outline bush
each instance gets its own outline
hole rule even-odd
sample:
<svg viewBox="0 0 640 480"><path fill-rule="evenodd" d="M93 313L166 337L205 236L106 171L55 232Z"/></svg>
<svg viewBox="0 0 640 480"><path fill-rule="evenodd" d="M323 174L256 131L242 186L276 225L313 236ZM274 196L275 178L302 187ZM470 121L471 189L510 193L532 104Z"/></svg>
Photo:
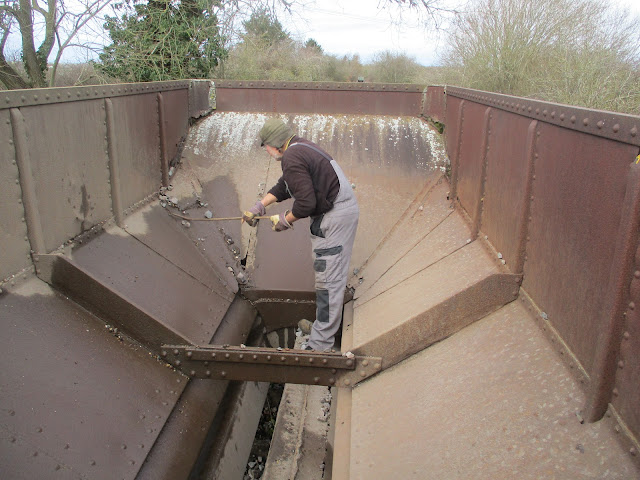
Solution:
<svg viewBox="0 0 640 480"><path fill-rule="evenodd" d="M446 80L449 84L594 108L640 114L640 19L595 0L477 0L474 7L467 13L457 17L449 34L449 49L444 58L444 64L448 69Z"/></svg>

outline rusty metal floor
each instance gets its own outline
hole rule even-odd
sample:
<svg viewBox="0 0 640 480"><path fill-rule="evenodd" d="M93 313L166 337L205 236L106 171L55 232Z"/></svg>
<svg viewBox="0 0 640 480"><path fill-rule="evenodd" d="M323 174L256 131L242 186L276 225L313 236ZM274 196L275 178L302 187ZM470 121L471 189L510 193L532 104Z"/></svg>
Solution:
<svg viewBox="0 0 640 480"><path fill-rule="evenodd" d="M338 388L332 479L487 479L536 478L573 479L609 478L624 479L639 478L639 473L617 438L610 417L594 424L582 424L577 414L585 402L581 384L538 326L531 313L518 301L512 302L519 290L515 279L513 297L487 315L448 330L449 326L428 314L440 305L459 302L460 294L502 271L502 263L481 240L469 241L470 230L460 213L447 208L446 183L434 186L427 198L408 218L398 224L358 275L360 283L353 302L346 309L342 351L381 348L396 358L396 364L351 389ZM410 336L419 337L424 343L421 349L411 345ZM393 350L406 349L408 344L415 354L402 356ZM465 304L464 309L475 308L473 304Z"/></svg>
<svg viewBox="0 0 640 480"><path fill-rule="evenodd" d="M579 384L543 335L534 320L520 302L514 302L443 341L426 349L353 389L350 412L350 429L336 433L349 437L350 457L336 460L344 469L335 471L333 478L370 479L406 478L427 479L532 478L578 479L605 478L628 479L638 478L638 473L626 452L617 442L611 421L607 418L595 424L581 424L576 414L583 404L584 396ZM348 390L341 390L337 406L348 395ZM337 447L334 456L339 457L343 451ZM364 319L355 319L356 325Z"/></svg>

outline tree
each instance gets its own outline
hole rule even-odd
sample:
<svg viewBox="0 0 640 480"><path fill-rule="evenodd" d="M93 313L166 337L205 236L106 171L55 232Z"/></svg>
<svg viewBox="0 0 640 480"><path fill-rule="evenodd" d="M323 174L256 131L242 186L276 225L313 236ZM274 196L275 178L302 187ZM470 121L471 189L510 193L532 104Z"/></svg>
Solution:
<svg viewBox="0 0 640 480"><path fill-rule="evenodd" d="M292 41L287 31L285 31L277 18L265 7L261 7L254 11L248 20L242 22L245 32L242 36L242 41L246 43L253 43L266 48L272 47L282 42Z"/></svg>
<svg viewBox="0 0 640 480"><path fill-rule="evenodd" d="M414 82L420 69L420 65L413 59L404 54L394 53L386 50L375 55L373 63L368 68L368 76L370 81L386 83L410 83Z"/></svg>
<svg viewBox="0 0 640 480"><path fill-rule="evenodd" d="M37 0L15 0L2 2L0 6L0 81L9 89L51 86L55 85L55 72L63 51L72 44L73 40L89 21L98 15L111 0L84 0L73 3L73 8L69 8L62 2L51 0L44 2ZM21 56L25 74L23 76L7 58L8 40L13 33L19 33L21 40ZM57 51L53 64L49 82L47 82L48 60L57 43ZM41 37L42 39L36 50L36 43Z"/></svg>
<svg viewBox="0 0 640 480"><path fill-rule="evenodd" d="M592 108L637 112L640 108L639 60L640 56L640 20L597 0L477 0L472 9L456 19L449 35L449 50L443 62L459 75L451 83L473 88L584 106Z"/></svg>
<svg viewBox="0 0 640 480"><path fill-rule="evenodd" d="M308 39L305 43L305 48L319 53L323 53L323 50L316 40L311 38L312 39Z"/></svg>
<svg viewBox="0 0 640 480"><path fill-rule="evenodd" d="M105 25L113 43L107 46L99 57L102 63L97 65L98 69L110 76L126 81L136 82L147 81L158 81L188 78L207 78L211 71L226 54L217 23L217 17L213 9L220 5L206 0L126 0L116 6L124 12L120 17L107 17Z"/></svg>

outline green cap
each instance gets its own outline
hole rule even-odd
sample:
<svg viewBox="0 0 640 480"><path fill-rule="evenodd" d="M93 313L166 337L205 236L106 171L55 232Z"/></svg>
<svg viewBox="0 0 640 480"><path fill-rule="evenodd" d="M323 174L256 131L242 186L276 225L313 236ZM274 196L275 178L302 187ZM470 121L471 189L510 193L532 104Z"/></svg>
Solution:
<svg viewBox="0 0 640 480"><path fill-rule="evenodd" d="M271 118L266 121L259 133L261 141L261 146L268 145L276 148L280 148L284 145L286 141L294 135L293 130L281 120L277 118Z"/></svg>

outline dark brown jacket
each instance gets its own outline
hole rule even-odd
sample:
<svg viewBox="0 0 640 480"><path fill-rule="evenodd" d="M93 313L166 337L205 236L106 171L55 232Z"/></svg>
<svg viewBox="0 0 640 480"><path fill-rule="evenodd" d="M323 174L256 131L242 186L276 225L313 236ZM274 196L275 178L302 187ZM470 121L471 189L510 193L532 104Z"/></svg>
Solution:
<svg viewBox="0 0 640 480"><path fill-rule="evenodd" d="M339 181L329 159L314 150L303 145L292 145L296 143L306 143L318 148L316 144L295 135L284 153L281 163L283 174L275 186L270 189L269 193L273 194L279 202L294 197L294 202L291 213L297 218L302 218L319 215L333 209L333 203L339 191Z"/></svg>

